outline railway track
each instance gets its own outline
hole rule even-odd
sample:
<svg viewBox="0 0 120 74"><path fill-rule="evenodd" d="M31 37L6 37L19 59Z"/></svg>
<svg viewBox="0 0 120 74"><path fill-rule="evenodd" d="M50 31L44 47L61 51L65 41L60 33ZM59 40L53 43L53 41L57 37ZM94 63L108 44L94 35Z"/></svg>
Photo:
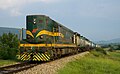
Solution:
<svg viewBox="0 0 120 74"><path fill-rule="evenodd" d="M37 64L30 63L26 62L28 63L23 63L11 65L2 67L0 67L0 74L11 74L16 73L21 71L26 70L33 67L39 65Z"/></svg>
<svg viewBox="0 0 120 74"><path fill-rule="evenodd" d="M41 63L33 68L26 70L22 71L16 74L57 74L57 71L62 68L69 62L77 60L81 57L81 60L83 56L84 58L84 56L89 54L88 50L87 52L83 52L75 55L69 55L71 56L67 55L69 56L64 56L61 58L55 59L54 61L46 62Z"/></svg>
<svg viewBox="0 0 120 74"><path fill-rule="evenodd" d="M34 63L28 62L21 63L12 65L1 67L0 68L0 74L11 74L23 71L29 69L33 67L41 64L42 66L42 64L46 65L44 63L48 64L49 63L54 61L50 61L48 62L41 62L37 63L39 62ZM62 56L62 57L58 59L59 58L53 59L56 61L64 58L71 57L68 55L64 56ZM73 56L75 55L70 55Z"/></svg>

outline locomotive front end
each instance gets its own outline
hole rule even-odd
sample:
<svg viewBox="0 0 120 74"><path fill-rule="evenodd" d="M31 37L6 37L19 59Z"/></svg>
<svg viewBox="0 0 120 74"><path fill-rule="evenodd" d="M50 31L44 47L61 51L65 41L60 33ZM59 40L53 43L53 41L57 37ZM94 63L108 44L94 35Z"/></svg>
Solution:
<svg viewBox="0 0 120 74"><path fill-rule="evenodd" d="M20 60L25 61L48 61L50 60L50 56L45 48L46 38L44 33L47 31L45 31L47 23L45 17L46 16L39 15L41 16L33 15L28 15L26 18L26 39L22 41L21 40L20 49Z"/></svg>

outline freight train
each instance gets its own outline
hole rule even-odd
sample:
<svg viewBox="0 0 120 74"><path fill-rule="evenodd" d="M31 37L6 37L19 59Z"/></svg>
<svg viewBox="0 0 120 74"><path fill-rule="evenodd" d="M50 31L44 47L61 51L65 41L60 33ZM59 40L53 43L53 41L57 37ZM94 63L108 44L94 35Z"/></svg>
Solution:
<svg viewBox="0 0 120 74"><path fill-rule="evenodd" d="M30 15L26 16L26 39L25 39L20 42L20 46L19 59L23 61L48 61L61 57L63 55L70 54L74 54L79 52L82 51L90 50L90 48L96 47L96 44L95 44L86 38L82 36L78 33L71 30L57 22L53 20L49 17L45 15Z"/></svg>

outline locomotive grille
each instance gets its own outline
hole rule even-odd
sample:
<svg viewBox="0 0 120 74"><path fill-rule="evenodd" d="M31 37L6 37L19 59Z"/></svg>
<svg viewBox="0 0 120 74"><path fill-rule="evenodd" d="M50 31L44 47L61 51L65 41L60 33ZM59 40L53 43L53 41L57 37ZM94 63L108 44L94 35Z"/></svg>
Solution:
<svg viewBox="0 0 120 74"><path fill-rule="evenodd" d="M31 61L29 60L34 61L49 61L50 59L50 55L47 53L28 53L24 52L24 53L20 55L20 59L24 61ZM31 55L32 55L32 56L31 57Z"/></svg>

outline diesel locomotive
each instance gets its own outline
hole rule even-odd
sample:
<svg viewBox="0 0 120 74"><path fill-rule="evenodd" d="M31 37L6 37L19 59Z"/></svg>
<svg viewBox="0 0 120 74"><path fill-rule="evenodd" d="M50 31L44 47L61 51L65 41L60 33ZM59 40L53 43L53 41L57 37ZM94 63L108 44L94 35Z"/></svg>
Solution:
<svg viewBox="0 0 120 74"><path fill-rule="evenodd" d="M20 60L25 61L49 61L53 59L61 57L63 55L69 54L73 54L77 53L81 51L89 50L91 47L95 47L96 45L92 42L86 38L80 35L79 33L75 32L74 32L66 27L57 22L53 20L49 17L45 15L30 15L26 16L26 39L22 40L20 43L20 51L19 55Z"/></svg>

